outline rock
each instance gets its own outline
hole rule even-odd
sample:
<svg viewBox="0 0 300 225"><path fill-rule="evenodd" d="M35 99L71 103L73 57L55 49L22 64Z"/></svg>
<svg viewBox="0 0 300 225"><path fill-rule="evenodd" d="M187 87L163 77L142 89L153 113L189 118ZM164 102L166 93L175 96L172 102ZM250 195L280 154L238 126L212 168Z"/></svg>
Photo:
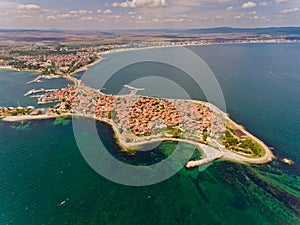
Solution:
<svg viewBox="0 0 300 225"><path fill-rule="evenodd" d="M281 162L283 162L289 165L293 165L294 163L291 159L285 158L281 160L283 161Z"/></svg>

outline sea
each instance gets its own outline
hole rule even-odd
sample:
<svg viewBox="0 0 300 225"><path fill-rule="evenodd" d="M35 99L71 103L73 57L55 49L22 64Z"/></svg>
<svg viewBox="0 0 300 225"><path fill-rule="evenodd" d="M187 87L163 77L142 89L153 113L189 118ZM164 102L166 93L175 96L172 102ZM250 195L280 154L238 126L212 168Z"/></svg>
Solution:
<svg viewBox="0 0 300 225"><path fill-rule="evenodd" d="M300 43L254 44L238 44L191 46L186 48L205 62L216 79L222 91L226 105L226 111L230 117L272 148L276 157L272 162L261 165L249 165L223 160L216 161L207 168L187 170L183 168L171 178L156 184L141 187L127 186L110 181L95 172L84 159L77 145L73 131L71 118L26 121L10 123L0 120L0 224L32 225L39 224L120 224L124 225L183 224L226 224L230 225L241 224L300 225ZM153 61L143 61L119 69L113 77L103 85L102 91L113 94L125 94L129 91L122 87L125 83L146 89L139 94L161 97L206 100L207 96L193 82L189 83L185 72L176 67ZM68 81L58 79L46 80L41 83L25 84L37 75L33 73L0 70L0 106L37 105L32 98L22 96L30 89L47 88L59 88L67 85ZM158 162L170 155L178 143L168 142L162 143L150 151L139 151L135 154L122 152L109 125L87 119L81 119L83 123L95 123L99 136L110 153L118 160L137 166L147 165ZM103 82L102 75L108 73L109 65L128 60L133 57L133 50L105 55L105 60L90 68L87 72L77 75L85 85L99 88ZM182 151L189 151L193 146L183 144ZM283 162L284 157L290 159L295 163L290 165ZM169 48L156 49L164 55ZM196 149L193 157L200 157L201 153ZM141 55L146 55L148 50L139 50ZM88 130L82 130L83 135L91 135ZM176 54L177 62L185 60Z"/></svg>
<svg viewBox="0 0 300 225"><path fill-rule="evenodd" d="M41 78L39 82L31 83L32 80L37 77L38 74L34 72L25 72L11 71L0 69L0 106L2 107L13 106L11 107L24 106L44 107L40 105L38 106L36 98L31 98L23 95L32 89L39 90L42 88L46 90L47 89L56 89L66 87L69 83L71 86L71 82L62 78L51 79ZM39 93L35 94L38 95Z"/></svg>

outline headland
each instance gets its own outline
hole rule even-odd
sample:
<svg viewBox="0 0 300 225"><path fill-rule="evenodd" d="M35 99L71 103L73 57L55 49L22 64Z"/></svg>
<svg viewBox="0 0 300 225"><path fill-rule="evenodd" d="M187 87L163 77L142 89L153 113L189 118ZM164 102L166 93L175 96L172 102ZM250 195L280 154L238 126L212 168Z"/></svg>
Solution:
<svg viewBox="0 0 300 225"><path fill-rule="evenodd" d="M19 107L15 108L9 107L4 107L0 108L0 117L5 121L18 121L38 119L44 119L60 117L84 117L93 119L107 123L111 125L115 133L120 145L124 151L128 151L133 148L154 142L170 141L187 143L195 146L202 150L203 155L200 159L187 162L185 167L190 168L200 166L221 158L246 163L260 164L270 162L274 156L268 146L230 119L228 115L210 103L200 101L175 99L157 98L137 95L138 91L143 89L126 86L132 92L128 95L107 95L98 90L81 85L79 81L74 81L74 85L61 89L49 91L39 96L39 104L58 103L54 107L37 109L30 106L25 108Z"/></svg>
<svg viewBox="0 0 300 225"><path fill-rule="evenodd" d="M89 49L82 49L82 53L74 53L67 57L63 54L53 57L49 56L55 65L51 71L47 71L48 65L41 64L42 73L31 82L39 82L39 78L57 78L61 77L72 81L73 85L65 88L52 90L31 90L24 95L37 98L39 104L58 103L54 106L49 108L21 107L0 107L0 117L5 121L13 122L17 121L63 117L85 117L104 122L111 125L122 148L126 151L153 142L171 141L176 142L184 142L195 146L202 150L203 155L200 159L187 162L185 167L192 168L206 164L221 158L246 163L260 164L270 162L274 157L270 147L230 119L228 115L210 103L201 101L159 98L138 95L138 92L145 89L124 85L131 93L127 95L107 95L98 90L81 85L81 81L72 76L78 72L87 70L91 66L103 60L101 55L116 52L148 48L167 47L165 46L156 46L133 48L116 48L111 46L107 48L93 48L92 54ZM68 67L61 65L61 59L66 60ZM72 64L77 57L82 57L81 61ZM34 62L35 58L29 57L25 60ZM8 66L8 68L17 70L21 69ZM203 45L211 43L199 43ZM39 93L39 95L32 94Z"/></svg>

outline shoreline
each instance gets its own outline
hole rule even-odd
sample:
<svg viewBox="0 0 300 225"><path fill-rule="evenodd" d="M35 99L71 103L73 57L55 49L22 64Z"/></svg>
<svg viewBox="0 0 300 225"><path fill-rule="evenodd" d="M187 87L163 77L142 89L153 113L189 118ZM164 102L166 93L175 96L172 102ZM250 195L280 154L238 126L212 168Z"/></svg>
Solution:
<svg viewBox="0 0 300 225"><path fill-rule="evenodd" d="M167 141L180 142L190 144L200 149L203 154L203 158L196 160L192 160L186 163L186 168L192 168L207 164L221 158L234 161L241 163L260 164L268 163L275 157L273 153L269 147L261 140L256 137L247 131L243 126L238 124L231 119L226 113L222 111L217 107L210 103L196 100L188 100L192 102L209 105L209 107L214 106L214 110L218 110L226 120L232 123L248 136L263 147L265 151L264 155L258 158L252 158L248 157L232 152L224 147L218 148L212 146L208 144L204 144L190 140L186 139L167 137L153 137L149 136L146 141L145 139L141 140L136 139L136 142L127 143L125 139L122 134L120 134L119 130L116 124L110 119L98 118L93 115L87 115L72 113L68 113L57 115L58 114L48 115L37 115L33 116L29 115L15 116L10 116L2 118L3 121L8 122L13 122L29 120L35 120L50 119L64 117L79 117L93 119L97 121L103 122L111 126L113 130L119 144L120 148L127 150L134 147L142 146L148 144Z"/></svg>
<svg viewBox="0 0 300 225"><path fill-rule="evenodd" d="M300 43L300 41L279 41L273 40L275 41L255 41L249 42L247 41L222 43L203 43L191 44L193 43L180 45L179 44L160 46L149 46L145 47L121 48L104 51L103 53L99 53L99 55L108 55L114 53L124 52L131 51L145 50L150 49L178 47L200 46L220 45L226 45L245 44L285 44Z"/></svg>
<svg viewBox="0 0 300 225"><path fill-rule="evenodd" d="M248 162L258 164L264 163L265 161L267 162L272 161L275 157L272 151L271 150L263 141L256 137L245 129L242 125L238 124L234 121L229 118L228 114L224 114L225 118L233 124L249 137L259 144L264 148L265 152L264 156L260 157L259 160L255 158L248 158ZM234 153L226 149L224 149L225 152L232 157L237 159L238 160L243 160L244 157L240 155Z"/></svg>
<svg viewBox="0 0 300 225"><path fill-rule="evenodd" d="M9 66L0 66L0 70L9 71L18 72L22 72L35 73L39 73L42 71L36 70L30 70L28 69L22 70Z"/></svg>
<svg viewBox="0 0 300 225"><path fill-rule="evenodd" d="M102 57L101 58L101 54L97 54L99 58L92 63L90 64L88 64L69 74L68 75L68 76L72 76L78 73L87 71L89 68L99 63L105 59Z"/></svg>
<svg viewBox="0 0 300 225"><path fill-rule="evenodd" d="M14 68L10 66L0 66L0 70L12 71L19 72L38 73L36 77L32 80L26 83L28 84L40 82L40 78L45 79L57 79L61 78L69 80L73 82L74 82L74 86L76 86L79 80L73 76L78 73L87 71L89 68L90 67L95 65L101 62L101 61L105 59L99 54L98 55L99 58L92 63L84 66L80 68L69 74L65 74L59 75L58 74L42 75L39 73L42 71L34 70L21 70ZM69 79L71 77L74 79ZM73 80L76 79L77 81Z"/></svg>
<svg viewBox="0 0 300 225"><path fill-rule="evenodd" d="M179 47L200 46L221 45L225 45L246 44L286 44L299 43L300 45L300 41L281 41L283 40L278 41L274 40L275 41L254 41L250 42L246 41L227 43L207 43L187 44L179 45L173 44L175 45L155 46L140 47L126 48L121 48L113 49L101 52L98 52L97 54L99 58L97 60L90 64L86 65L67 75L68 76L72 76L78 73L86 71L91 67L96 65L106 59L101 55L109 55L109 54L122 52L133 51L152 49L166 48ZM0 70L14 71L19 72L30 72L39 73L42 71L36 70L20 70L16 68L14 68L10 66L0 66ZM66 75L57 75L53 74L53 78L60 78L60 77L64 78ZM46 78L49 79L52 75L46 75ZM39 74L38 76L44 77Z"/></svg>
<svg viewBox="0 0 300 225"><path fill-rule="evenodd" d="M85 115L68 113L57 115L58 114L48 115L38 115L32 116L28 115L18 116L8 116L0 119L7 122L14 122L28 120L35 120L50 119L62 117L79 117L88 118L109 124L113 129L118 141L120 147L126 149L147 144L150 144L155 142L170 141L187 143L199 148L205 154L203 159L189 161L186 165L187 168L191 168L203 165L211 162L217 159L222 158L242 163L263 164L271 161L275 157L269 147L262 141L247 131L243 126L236 123L229 117L227 113L222 111L216 106L208 102L193 100L184 100L202 104L203 104L217 111L223 115L224 119L229 121L237 127L248 136L264 148L265 153L262 157L254 158L247 157L223 148L224 149L217 148L186 139L162 137L164 138L150 137L152 136L146 137L151 140L144 140L134 143L127 143L119 132L117 125L112 121L105 119L96 118L94 115ZM85 66L70 74L61 76L60 77L74 82L74 89L77 89L81 82L81 80L72 76L75 74L84 71L86 71L92 66L96 65L105 59L102 55L121 52L128 51L134 51L138 50L159 48L180 47L179 45L175 45L171 46L152 46L140 48L136 48L114 49L98 54L99 59L92 63ZM182 46L199 46L221 44L227 45L228 44L244 44L240 42L238 43L219 43L186 45ZM289 42L257 42L260 43L291 43ZM255 42L245 42L247 45ZM34 79L38 79L40 75L39 76ZM212 154L213 151L216 154Z"/></svg>

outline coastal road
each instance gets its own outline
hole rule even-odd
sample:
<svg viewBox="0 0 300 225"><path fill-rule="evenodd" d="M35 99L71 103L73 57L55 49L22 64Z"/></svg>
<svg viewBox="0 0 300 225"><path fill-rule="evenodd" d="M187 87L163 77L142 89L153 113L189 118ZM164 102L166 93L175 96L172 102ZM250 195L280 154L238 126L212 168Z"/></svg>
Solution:
<svg viewBox="0 0 300 225"><path fill-rule="evenodd" d="M80 83L81 82L77 79L69 75L63 77L73 82L74 84L74 89L77 89Z"/></svg>

